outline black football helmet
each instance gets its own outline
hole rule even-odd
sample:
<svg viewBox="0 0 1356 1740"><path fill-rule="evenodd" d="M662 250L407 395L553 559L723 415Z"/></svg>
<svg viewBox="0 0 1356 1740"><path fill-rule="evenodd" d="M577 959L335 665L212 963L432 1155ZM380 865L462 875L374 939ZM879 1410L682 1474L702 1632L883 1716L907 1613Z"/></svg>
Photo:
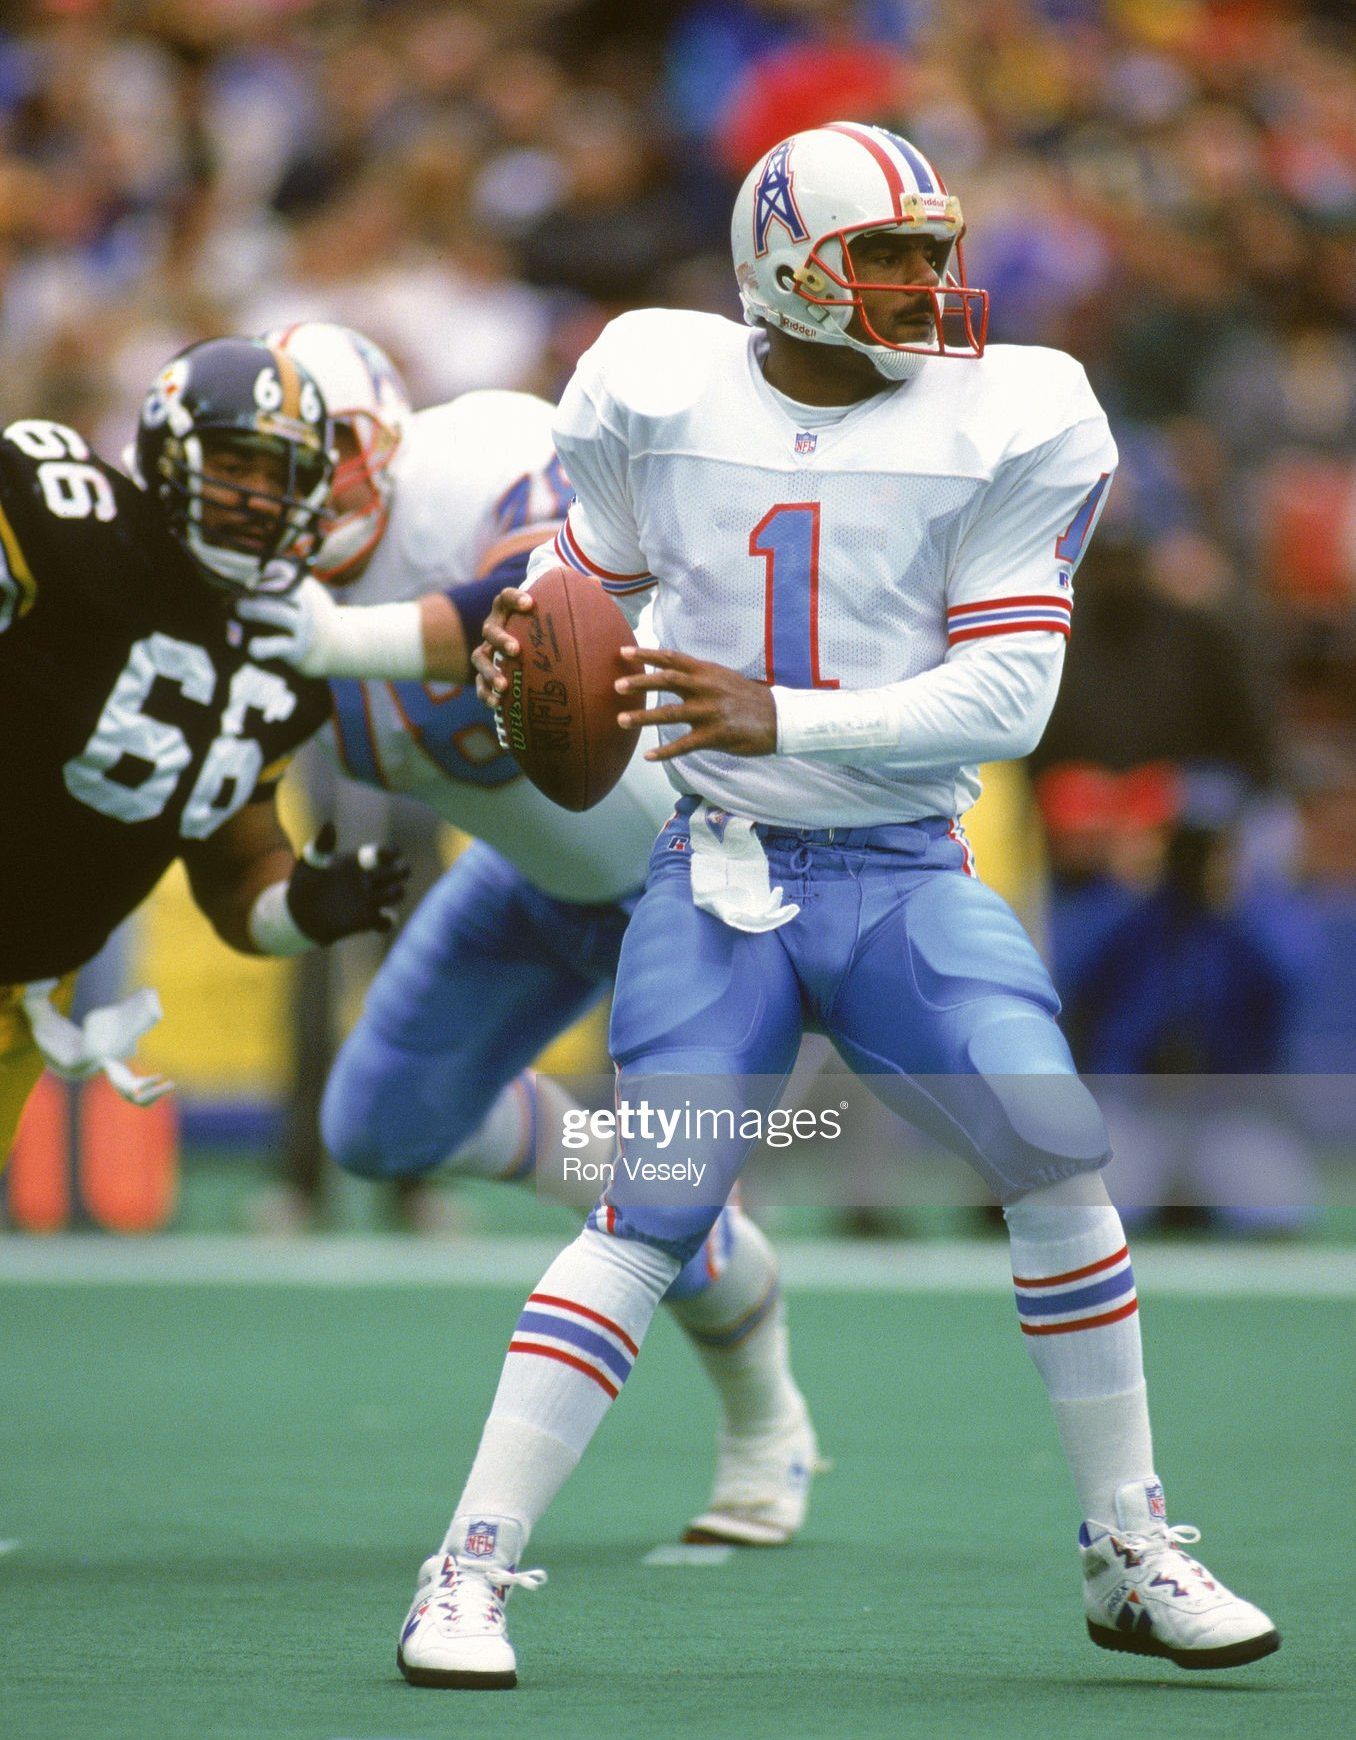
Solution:
<svg viewBox="0 0 1356 1740"><path fill-rule="evenodd" d="M276 594L289 592L305 574L319 539L319 519L327 501L334 466L329 418L321 392L308 371L277 346L256 338L217 338L188 346L162 369L141 406L135 450L138 479L160 505L168 531L209 583L231 593Z"/></svg>

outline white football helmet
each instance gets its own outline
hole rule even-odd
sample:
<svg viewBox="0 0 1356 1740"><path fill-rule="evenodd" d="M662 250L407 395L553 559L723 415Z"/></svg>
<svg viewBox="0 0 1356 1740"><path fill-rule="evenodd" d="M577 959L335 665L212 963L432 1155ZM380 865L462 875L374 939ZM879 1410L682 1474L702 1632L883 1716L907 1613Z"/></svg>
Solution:
<svg viewBox="0 0 1356 1740"><path fill-rule="evenodd" d="M961 243L964 227L960 204L922 153L905 139L878 126L835 121L788 137L766 154L747 176L735 203L732 224L732 255L746 321L776 327L799 339L848 346L867 355L884 378L899 382L916 373L924 356L977 357L983 354L988 318L988 292L966 286ZM851 239L871 229L935 237L941 245L935 263L937 286L868 283L857 279L851 259ZM931 342L894 344L874 331L862 305L862 291L901 291L930 298L933 309ZM862 339L846 330L857 314L868 336Z"/></svg>
<svg viewBox="0 0 1356 1740"><path fill-rule="evenodd" d="M319 386L329 410L340 455L331 487L330 507L322 523L323 539L310 567L314 577L329 585L343 586L357 579L366 561L379 542L388 523L394 490L390 467L413 412L408 392L393 364L380 348L355 330L336 324L314 321L277 329L267 335L269 342L301 364Z"/></svg>

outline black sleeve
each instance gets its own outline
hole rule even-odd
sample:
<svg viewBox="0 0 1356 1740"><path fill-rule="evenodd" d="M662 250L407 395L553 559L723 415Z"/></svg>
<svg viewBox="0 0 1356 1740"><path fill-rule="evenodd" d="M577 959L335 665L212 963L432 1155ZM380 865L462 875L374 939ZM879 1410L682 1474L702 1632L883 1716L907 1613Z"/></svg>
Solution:
<svg viewBox="0 0 1356 1740"><path fill-rule="evenodd" d="M0 437L0 632L40 607L44 594L91 587L110 568L110 552L134 540L146 507L144 495L129 479L99 458L76 431L40 419L20 419L7 425Z"/></svg>

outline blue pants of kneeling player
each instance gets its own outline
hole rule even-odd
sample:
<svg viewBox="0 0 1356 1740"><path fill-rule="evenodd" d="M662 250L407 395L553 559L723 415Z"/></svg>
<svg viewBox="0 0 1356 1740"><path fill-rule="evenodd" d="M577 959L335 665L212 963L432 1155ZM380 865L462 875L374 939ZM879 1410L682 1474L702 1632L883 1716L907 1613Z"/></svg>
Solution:
<svg viewBox="0 0 1356 1740"><path fill-rule="evenodd" d="M546 896L491 847L476 841L430 891L399 935L370 988L361 1017L340 1048L324 1093L321 1120L325 1144L344 1169L372 1178L408 1177L435 1168L475 1131L499 1095L541 1050L599 1000L611 985L635 895L615 904L581 905ZM677 1299L703 1290L710 1278L705 1256L699 1249L669 1295Z"/></svg>
<svg viewBox="0 0 1356 1740"><path fill-rule="evenodd" d="M788 924L761 934L739 931L692 904L689 818L694 802L685 798L655 844L645 891L625 935L613 1004L610 1039L622 1101L727 1107L736 1100L767 1110L794 1060L804 1026L823 1032L888 1105L968 1159L1002 1201L1105 1164L1110 1149L1102 1116L1077 1074L1057 1021L1059 1000L1033 945L1004 901L965 871L967 851L946 819L871 828L820 830L759 826L772 881L800 911ZM699 1248L753 1143L707 1137L699 1156L709 1169L700 1186L647 1187L627 1178L624 1164L592 1216L592 1225L659 1246L685 1261ZM653 1158L643 1141L623 1152Z"/></svg>
<svg viewBox="0 0 1356 1740"><path fill-rule="evenodd" d="M633 898L617 904L590 906L553 899L528 882L506 859L482 842L474 842L439 880L403 927L368 992L361 1018L343 1043L327 1084L322 1109L322 1135L343 1168L368 1177L410 1176L432 1169L477 1128L499 1093L540 1051L602 997L612 982Z"/></svg>

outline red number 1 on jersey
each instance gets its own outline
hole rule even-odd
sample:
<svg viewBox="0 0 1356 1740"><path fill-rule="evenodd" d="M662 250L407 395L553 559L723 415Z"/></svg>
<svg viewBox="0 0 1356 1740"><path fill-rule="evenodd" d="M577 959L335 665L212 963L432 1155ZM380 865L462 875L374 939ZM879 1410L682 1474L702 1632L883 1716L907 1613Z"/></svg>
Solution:
<svg viewBox="0 0 1356 1740"><path fill-rule="evenodd" d="M819 602L820 503L776 504L758 523L749 536L749 555L763 557L766 564L765 599L765 661L767 682L798 688L837 689L839 682L820 675L818 626Z"/></svg>

